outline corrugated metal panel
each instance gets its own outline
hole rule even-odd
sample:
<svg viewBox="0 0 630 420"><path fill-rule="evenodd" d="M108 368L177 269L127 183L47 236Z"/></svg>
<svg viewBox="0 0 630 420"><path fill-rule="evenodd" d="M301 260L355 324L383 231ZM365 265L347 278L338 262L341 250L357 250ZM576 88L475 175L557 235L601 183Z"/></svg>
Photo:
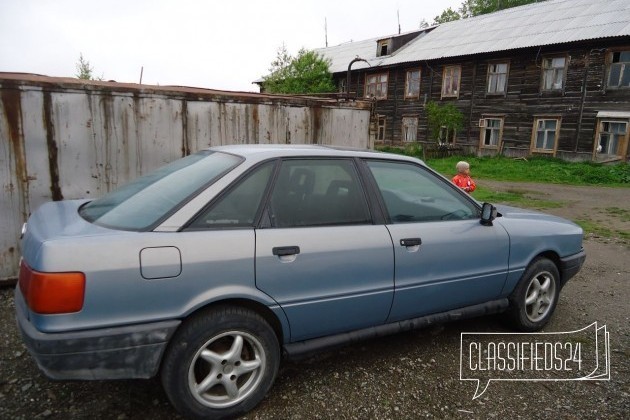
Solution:
<svg viewBox="0 0 630 420"><path fill-rule="evenodd" d="M476 17L445 23L413 40L390 56L384 57L376 57L376 41L382 37L316 50L332 61L331 72L345 72L350 61L357 56L367 59L373 67L491 52L611 37L630 36L630 0L549 0ZM357 62L352 69L368 68L365 63Z"/></svg>
<svg viewBox="0 0 630 420"><path fill-rule="evenodd" d="M370 102L340 102L328 98L297 97L214 91L195 88L144 86L103 82L86 82L70 79L0 73L0 183L2 190L0 201L0 280L15 276L18 268L20 227L31 212L44 202L54 200L97 197L138 176L189 153L211 146L240 143L304 143L369 148Z"/></svg>
<svg viewBox="0 0 630 420"><path fill-rule="evenodd" d="M359 57L368 61L369 65L364 62L357 62L352 66L352 70L363 69L370 67L376 67L382 65L390 56L377 57L377 41L384 39L393 38L406 35L416 31L401 34L397 34L365 40L354 42L349 42L335 46L317 49L315 51L330 60L330 64L329 69L331 73L346 72L350 62L355 58ZM419 40L435 27L424 28L424 32L420 32L414 40ZM407 46L404 46L393 55L395 55Z"/></svg>
<svg viewBox="0 0 630 420"><path fill-rule="evenodd" d="M532 47L608 37L630 36L630 2L626 0L551 0L505 10L490 14L443 24L420 39L412 41L409 46L383 61L383 66L413 61L419 61L520 48Z"/></svg>

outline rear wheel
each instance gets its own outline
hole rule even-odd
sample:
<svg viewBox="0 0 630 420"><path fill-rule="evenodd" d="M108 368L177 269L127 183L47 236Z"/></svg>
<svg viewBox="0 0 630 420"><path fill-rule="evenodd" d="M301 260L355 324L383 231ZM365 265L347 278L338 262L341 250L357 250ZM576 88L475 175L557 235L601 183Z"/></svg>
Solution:
<svg viewBox="0 0 630 420"><path fill-rule="evenodd" d="M560 277L556 265L550 260L546 258L538 258L529 265L510 298L510 304L509 314L513 325L521 331L537 331L547 324L555 309L559 294L560 285L559 281Z"/></svg>
<svg viewBox="0 0 630 420"><path fill-rule="evenodd" d="M279 367L280 353L278 341L273 330L265 320L255 312L240 307L218 307L200 314L185 322L173 338L164 358L162 369L162 384L172 404L184 415L193 418L218 418L233 417L246 412L256 406L269 390L274 380Z"/></svg>

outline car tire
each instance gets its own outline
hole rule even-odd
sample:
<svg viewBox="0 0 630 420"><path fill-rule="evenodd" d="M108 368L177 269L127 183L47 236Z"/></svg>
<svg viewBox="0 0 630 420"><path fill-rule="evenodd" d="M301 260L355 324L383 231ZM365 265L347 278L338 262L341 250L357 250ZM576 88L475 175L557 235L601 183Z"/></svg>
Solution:
<svg viewBox="0 0 630 420"><path fill-rule="evenodd" d="M510 306L508 313L512 325L519 330L528 332L537 331L546 325L551 317L557 304L560 288L560 278L557 266L549 259L541 257L533 261L526 269L510 298Z"/></svg>
<svg viewBox="0 0 630 420"><path fill-rule="evenodd" d="M203 312L184 322L172 339L164 356L161 372L162 385L173 406L183 415L190 418L232 418L250 410L262 400L274 382L280 364L280 351L277 337L270 325L257 313L241 307L221 306Z"/></svg>

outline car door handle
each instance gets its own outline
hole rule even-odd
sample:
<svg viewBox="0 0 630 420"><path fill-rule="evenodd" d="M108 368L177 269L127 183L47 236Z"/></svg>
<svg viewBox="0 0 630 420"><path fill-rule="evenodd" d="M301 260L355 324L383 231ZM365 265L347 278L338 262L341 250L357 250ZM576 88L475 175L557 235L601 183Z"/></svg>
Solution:
<svg viewBox="0 0 630 420"><path fill-rule="evenodd" d="M300 249L299 246L285 246L283 247L276 247L272 248L272 251L273 255L280 256L284 256L295 255L300 253Z"/></svg>
<svg viewBox="0 0 630 420"><path fill-rule="evenodd" d="M407 247L418 246L422 244L422 242L420 238L406 238L400 240L400 245L403 246Z"/></svg>

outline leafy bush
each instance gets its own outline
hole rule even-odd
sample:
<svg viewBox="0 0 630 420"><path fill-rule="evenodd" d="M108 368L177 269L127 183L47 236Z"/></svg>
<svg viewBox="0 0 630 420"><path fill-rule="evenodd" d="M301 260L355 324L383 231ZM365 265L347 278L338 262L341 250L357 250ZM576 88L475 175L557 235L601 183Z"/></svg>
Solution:
<svg viewBox="0 0 630 420"><path fill-rule="evenodd" d="M431 137L441 143L447 142L457 130L460 130L463 126L464 117L461 111L459 111L452 103L441 105L433 101L426 104L427 122L431 133Z"/></svg>

